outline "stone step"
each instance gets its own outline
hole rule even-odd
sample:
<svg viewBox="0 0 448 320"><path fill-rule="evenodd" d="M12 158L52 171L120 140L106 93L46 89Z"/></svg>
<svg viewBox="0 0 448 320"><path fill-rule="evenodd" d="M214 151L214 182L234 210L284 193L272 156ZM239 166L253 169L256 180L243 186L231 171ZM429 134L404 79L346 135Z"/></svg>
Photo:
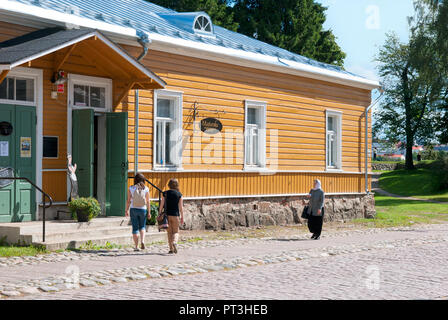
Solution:
<svg viewBox="0 0 448 320"><path fill-rule="evenodd" d="M119 227L114 226L110 227L101 227L81 229L77 230L61 231L57 231L53 230L49 231L46 231L46 241L60 240L69 239L77 237L83 237L108 236L130 234L131 232L131 226L127 226ZM37 233L20 235L21 243L29 244L42 241L42 232ZM155 229L150 231L153 232L157 230Z"/></svg>
<svg viewBox="0 0 448 320"><path fill-rule="evenodd" d="M62 249L74 249L86 244L87 243L103 246L108 242L111 244L122 245L133 245L132 235L129 231L128 233L120 235L106 236L82 237L76 237L69 240L68 239L62 240L53 240L44 242L34 242L33 245L44 246L48 250L52 251ZM166 241L167 237L165 232L147 232L145 238L145 244L149 244L153 242L162 241Z"/></svg>

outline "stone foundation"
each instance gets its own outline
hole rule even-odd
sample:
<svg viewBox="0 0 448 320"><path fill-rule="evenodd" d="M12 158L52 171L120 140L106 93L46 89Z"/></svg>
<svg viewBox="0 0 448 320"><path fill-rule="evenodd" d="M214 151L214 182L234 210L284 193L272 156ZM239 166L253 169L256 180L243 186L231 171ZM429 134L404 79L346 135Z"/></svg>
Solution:
<svg viewBox="0 0 448 320"><path fill-rule="evenodd" d="M307 202L304 196L298 196L294 197L289 197L222 199L192 200L184 200L184 220L185 224L184 229L191 230L202 230L206 229L221 230L231 230L237 227L245 227L277 225L300 224L304 222L301 216L304 207ZM374 198L373 195L339 195L337 196L326 196L324 221L350 220L360 218L372 218L376 215Z"/></svg>

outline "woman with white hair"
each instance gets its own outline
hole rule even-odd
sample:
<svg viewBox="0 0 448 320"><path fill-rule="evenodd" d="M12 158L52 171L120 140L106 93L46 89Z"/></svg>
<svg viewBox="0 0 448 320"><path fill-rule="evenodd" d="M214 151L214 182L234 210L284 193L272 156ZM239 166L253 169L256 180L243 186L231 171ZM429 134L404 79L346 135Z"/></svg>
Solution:
<svg viewBox="0 0 448 320"><path fill-rule="evenodd" d="M311 233L313 233L311 239L318 240L320 239L322 229L324 212L324 206L325 194L321 187L321 183L319 179L315 179L314 182L314 188L310 190L310 191L307 197L310 198L308 206L309 219L308 220L308 227Z"/></svg>

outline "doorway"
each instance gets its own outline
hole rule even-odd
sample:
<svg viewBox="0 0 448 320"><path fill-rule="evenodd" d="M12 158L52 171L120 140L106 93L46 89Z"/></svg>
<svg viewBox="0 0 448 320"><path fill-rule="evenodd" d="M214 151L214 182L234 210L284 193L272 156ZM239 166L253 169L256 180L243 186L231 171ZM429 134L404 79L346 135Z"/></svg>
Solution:
<svg viewBox="0 0 448 320"><path fill-rule="evenodd" d="M127 113L115 113L111 112L95 113L93 109L87 108L83 109L73 109L72 114L72 143L73 163L77 163L78 192L80 197L95 197L99 202L102 208L102 215L111 216L123 216L125 209L128 165L127 160L127 147L128 117Z"/></svg>

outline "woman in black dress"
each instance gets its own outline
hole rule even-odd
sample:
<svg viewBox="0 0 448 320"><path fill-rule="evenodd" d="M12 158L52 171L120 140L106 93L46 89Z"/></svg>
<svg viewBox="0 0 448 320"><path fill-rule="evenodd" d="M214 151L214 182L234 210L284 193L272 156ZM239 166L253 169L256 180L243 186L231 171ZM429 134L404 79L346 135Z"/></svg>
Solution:
<svg viewBox="0 0 448 320"><path fill-rule="evenodd" d="M320 239L322 229L324 213L324 208L325 194L321 187L321 182L317 178L314 182L314 188L310 190L309 194L306 196L310 199L309 201L308 208L310 216L308 220L308 225L309 231L313 233L311 239L318 240Z"/></svg>
<svg viewBox="0 0 448 320"><path fill-rule="evenodd" d="M171 179L168 184L170 189L164 192L159 209L159 215L166 204L166 212L168 219L168 225L167 234L170 254L178 252L177 244L179 236L179 223L182 224L184 223L183 216L183 202L182 195L179 190L179 184L177 179Z"/></svg>

